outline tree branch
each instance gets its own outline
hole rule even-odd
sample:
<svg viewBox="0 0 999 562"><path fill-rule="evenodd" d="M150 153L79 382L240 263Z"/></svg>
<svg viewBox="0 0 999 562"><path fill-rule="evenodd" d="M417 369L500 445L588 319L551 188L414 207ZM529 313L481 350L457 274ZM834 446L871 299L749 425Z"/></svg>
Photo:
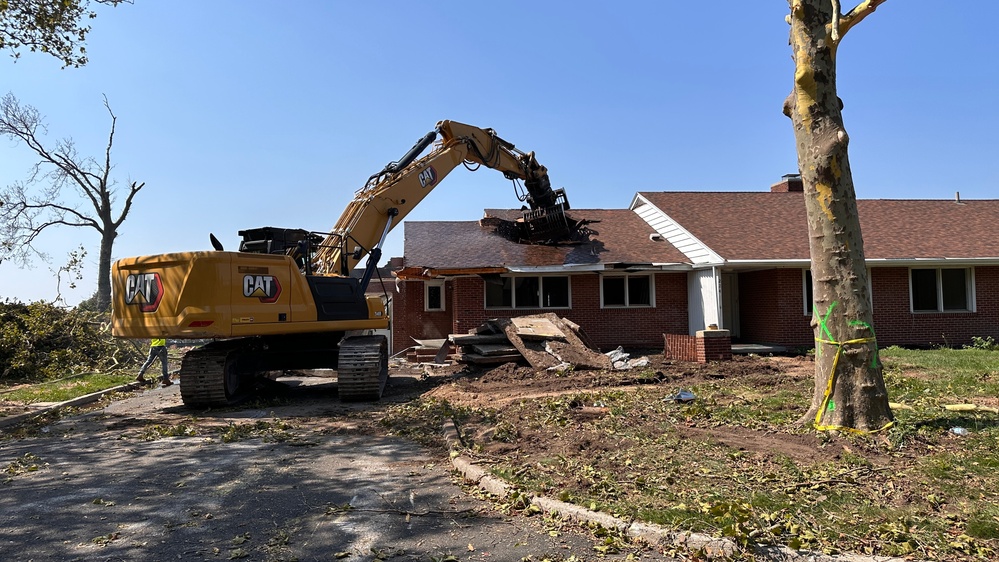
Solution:
<svg viewBox="0 0 999 562"><path fill-rule="evenodd" d="M843 36L857 24L877 9L877 8L887 0L865 0L839 19L838 33L839 37Z"/></svg>
<svg viewBox="0 0 999 562"><path fill-rule="evenodd" d="M112 120L108 141L105 153L105 165L103 171L103 178L100 180L102 185L107 186L110 172L112 168L110 157L116 125L116 118L109 105L106 94L103 94L104 104L110 115ZM106 194L108 190L106 189L102 191Z"/></svg>
<svg viewBox="0 0 999 562"><path fill-rule="evenodd" d="M130 191L125 201L121 212L118 219L113 224L115 230L124 221L130 210L133 199L138 192L145 186L145 182L137 185L137 182L132 181L130 188Z"/></svg>
<svg viewBox="0 0 999 562"><path fill-rule="evenodd" d="M99 176L80 167L74 160L72 155L66 151L51 154L50 161L56 166L68 177L79 186L81 190L90 200L96 210L100 210L100 203L95 195L104 190L98 186L103 185ZM97 187L89 180L92 178L98 182Z"/></svg>
<svg viewBox="0 0 999 562"><path fill-rule="evenodd" d="M832 19L830 33L831 39L833 44L836 45L840 42L841 37L839 28L841 16L841 8L839 0L831 0L832 8Z"/></svg>
<svg viewBox="0 0 999 562"><path fill-rule="evenodd" d="M91 218L85 215L73 208L54 203L47 203L45 204L25 204L23 209L36 209L40 210L53 209L76 217L81 223L70 223L63 220L55 221L45 226L51 226L51 224L62 224L68 226L90 226L101 232L99 224Z"/></svg>

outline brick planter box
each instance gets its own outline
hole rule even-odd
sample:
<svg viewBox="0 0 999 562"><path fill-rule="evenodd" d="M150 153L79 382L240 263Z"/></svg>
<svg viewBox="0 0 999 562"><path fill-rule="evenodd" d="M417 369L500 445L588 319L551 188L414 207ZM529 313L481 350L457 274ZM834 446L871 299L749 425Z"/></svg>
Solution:
<svg viewBox="0 0 999 562"><path fill-rule="evenodd" d="M726 330L703 330L696 332L695 336L683 334L664 334L664 356L668 359L691 362L705 363L712 361L731 360L732 356L730 331Z"/></svg>

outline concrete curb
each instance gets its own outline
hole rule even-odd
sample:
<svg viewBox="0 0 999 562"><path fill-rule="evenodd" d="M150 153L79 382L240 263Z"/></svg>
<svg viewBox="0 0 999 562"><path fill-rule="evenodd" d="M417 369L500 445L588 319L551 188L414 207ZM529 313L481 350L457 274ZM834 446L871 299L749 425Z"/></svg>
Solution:
<svg viewBox="0 0 999 562"><path fill-rule="evenodd" d="M729 539L688 532L676 532L655 524L628 521L605 513L596 512L580 506L541 496L532 496L530 502L546 513L556 513L565 518L584 523L595 523L609 529L613 529L651 545L671 545L695 552L702 552L707 559L725 559L741 551L737 544ZM882 557L848 554L833 556L807 551L797 551L784 546L757 546L752 550L759 559L777 562L920 562L896 557ZM489 474L473 460L458 455L451 457L452 467L467 481L500 498L504 498L513 490L512 486ZM441 429L452 453L458 451L462 444L457 429L452 420L448 420Z"/></svg>
<svg viewBox="0 0 999 562"><path fill-rule="evenodd" d="M132 382L78 397L62 402L53 404L44 408L37 410L0 418L0 429L20 424L33 418L39 416L64 408L78 406L94 402L98 400L109 393L126 391L144 387L141 383L136 382Z"/></svg>

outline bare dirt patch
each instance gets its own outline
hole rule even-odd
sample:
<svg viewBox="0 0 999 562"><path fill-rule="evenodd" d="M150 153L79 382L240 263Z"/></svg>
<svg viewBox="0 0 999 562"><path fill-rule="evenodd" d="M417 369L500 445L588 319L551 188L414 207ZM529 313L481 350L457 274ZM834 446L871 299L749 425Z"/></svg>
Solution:
<svg viewBox="0 0 999 562"><path fill-rule="evenodd" d="M512 362L488 369L469 367L451 367L435 372L437 376L445 374L454 380L431 390L424 396L475 409L505 410L520 402L598 392L616 392L629 393L652 390L661 400L683 389L705 384L719 385L714 401L723 404L749 400L787 387L800 387L803 381L810 382L814 377L814 364L810 357L775 357L737 356L730 361L701 364L664 360L661 354L653 352L643 355L651 361L646 368L618 371L572 370L567 372L539 371ZM686 435L712 439L735 449L796 458L813 458L821 444L813 437L776 435L765 430L681 426ZM569 414L574 421L583 423L608 415L610 410L577 400L570 403ZM522 455L529 456L550 452L552 443L521 438L515 446ZM512 445L487 441L481 445L494 451L510 451ZM728 394L724 389L727 383L743 392ZM644 350L636 350L631 356L640 356Z"/></svg>

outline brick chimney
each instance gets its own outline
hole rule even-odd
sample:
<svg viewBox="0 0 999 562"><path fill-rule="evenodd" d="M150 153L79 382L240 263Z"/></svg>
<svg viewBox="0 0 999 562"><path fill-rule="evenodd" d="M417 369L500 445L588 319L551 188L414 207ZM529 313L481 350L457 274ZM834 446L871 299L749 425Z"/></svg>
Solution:
<svg viewBox="0 0 999 562"><path fill-rule="evenodd" d="M771 185L770 191L775 193L798 192L803 192L803 183L800 174L788 174L783 176L780 182Z"/></svg>

